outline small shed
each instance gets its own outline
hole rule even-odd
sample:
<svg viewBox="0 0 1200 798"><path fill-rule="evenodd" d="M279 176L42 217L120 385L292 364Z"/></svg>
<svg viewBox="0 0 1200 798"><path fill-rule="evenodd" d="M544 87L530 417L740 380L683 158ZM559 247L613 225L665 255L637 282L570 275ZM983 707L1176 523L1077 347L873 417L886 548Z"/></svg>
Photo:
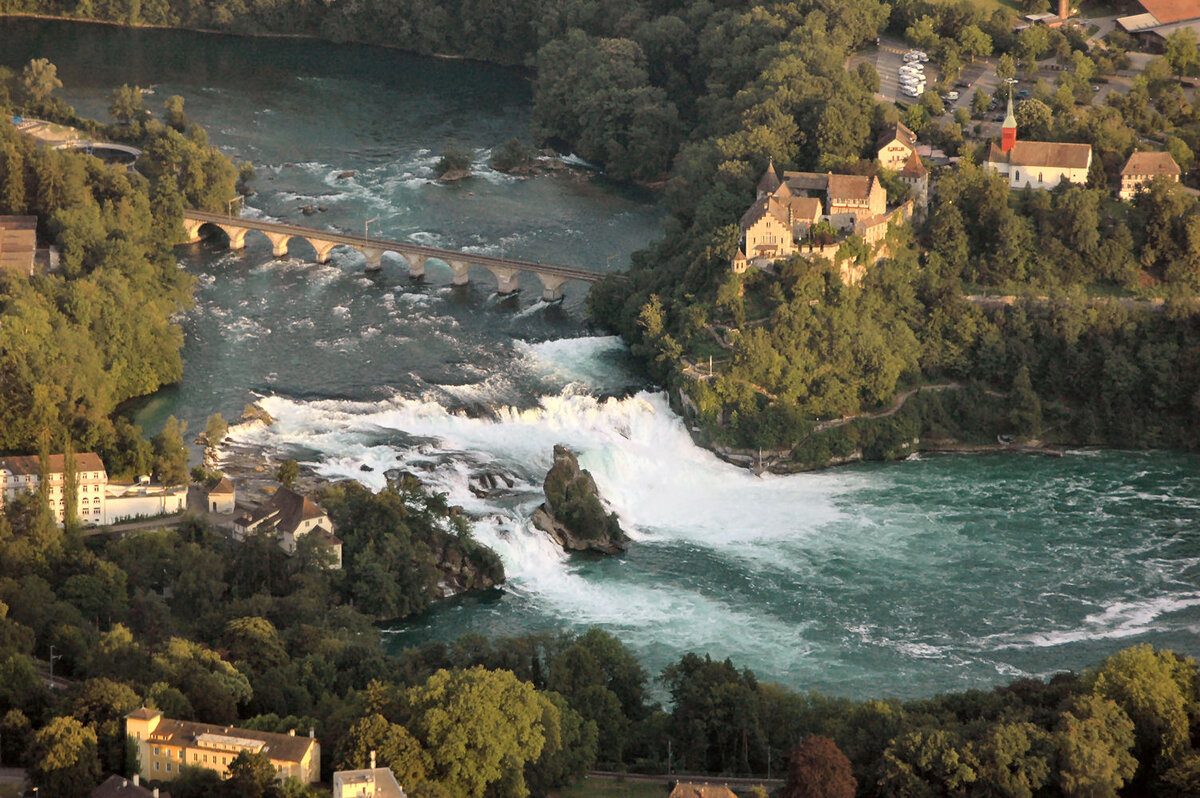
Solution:
<svg viewBox="0 0 1200 798"><path fill-rule="evenodd" d="M213 513L226 514L232 514L235 509L236 494L234 485L228 477L222 477L220 481L207 492L207 510Z"/></svg>

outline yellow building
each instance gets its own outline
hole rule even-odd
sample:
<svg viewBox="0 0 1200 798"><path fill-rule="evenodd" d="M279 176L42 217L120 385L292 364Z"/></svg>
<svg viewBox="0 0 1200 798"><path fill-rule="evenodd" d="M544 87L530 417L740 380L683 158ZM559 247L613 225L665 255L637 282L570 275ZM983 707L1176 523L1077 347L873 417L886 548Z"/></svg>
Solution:
<svg viewBox="0 0 1200 798"><path fill-rule="evenodd" d="M104 464L95 453L80 453L75 456L76 502L78 519L85 524L102 524L106 522L105 507L108 479ZM37 455L0 458L0 509L20 492L36 492L40 486L41 462ZM61 525L64 518L65 504L64 455L50 455L46 473L49 481L48 501L56 522Z"/></svg>
<svg viewBox="0 0 1200 798"><path fill-rule="evenodd" d="M148 779L169 781L178 777L181 766L200 767L215 771L223 777L228 777L228 765L243 751L266 754L273 766L280 781L294 776L303 783L314 783L320 779L320 745L311 729L307 736L296 736L294 731L281 734L164 718L161 712L144 707L126 715L127 734L136 742L140 772Z"/></svg>
<svg viewBox="0 0 1200 798"><path fill-rule="evenodd" d="M883 168L899 171L904 168L910 157L916 153L917 139L915 134L911 130L898 121L894 126L885 130L877 142L876 147L878 164Z"/></svg>

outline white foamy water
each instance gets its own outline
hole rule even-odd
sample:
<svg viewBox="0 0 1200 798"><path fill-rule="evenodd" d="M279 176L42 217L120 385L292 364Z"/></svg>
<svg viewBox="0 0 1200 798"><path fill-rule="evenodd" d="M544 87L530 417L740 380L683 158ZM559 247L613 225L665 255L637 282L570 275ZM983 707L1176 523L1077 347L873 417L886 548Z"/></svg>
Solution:
<svg viewBox="0 0 1200 798"><path fill-rule="evenodd" d="M278 421L268 429L247 430L240 441L299 458L324 476L384 487L388 469L409 471L473 516L475 537L501 555L509 579L501 605L438 614L400 637L407 642L471 632L494 634L599 626L615 633L654 671L690 650L727 657L792 686L861 695L910 695L990 683L1087 664L1133 641L1165 639L1173 643L1196 626L1200 599L1193 591L1198 559L1175 549L1171 534L1143 534L1128 540L1113 518L1093 511L1099 497L1146 491L1106 483L1107 474L1092 471L1093 457L1056 461L1034 458L922 458L899 464L789 476L754 476L697 447L661 392L619 393L630 377L621 367L624 345L615 337L588 337L535 343L513 342L516 357L505 371L478 372L478 382L431 387L419 398L396 395L381 401L300 400L268 395L261 403ZM559 442L574 450L635 542L628 555L600 560L567 556L528 520L543 498L541 484ZM513 486L484 499L471 491L481 474L503 474ZM511 404L533 377L549 388L531 407ZM1190 508L1185 490L1174 506Z"/></svg>

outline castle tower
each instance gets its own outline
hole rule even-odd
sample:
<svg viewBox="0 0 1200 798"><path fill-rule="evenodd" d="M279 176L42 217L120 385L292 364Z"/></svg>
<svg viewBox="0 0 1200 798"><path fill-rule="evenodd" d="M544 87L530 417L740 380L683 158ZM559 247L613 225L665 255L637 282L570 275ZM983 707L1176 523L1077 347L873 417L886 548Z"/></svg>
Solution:
<svg viewBox="0 0 1200 798"><path fill-rule="evenodd" d="M1012 98L1012 90L1010 84L1010 88L1007 106L1007 113L1002 125L1001 138L1001 150L1006 153L1010 152L1016 143L1017 137L1017 125L1013 109Z"/></svg>
<svg viewBox="0 0 1200 798"><path fill-rule="evenodd" d="M763 197L772 195L780 186L781 182L774 166L772 157L769 163L768 168L760 180L757 186L757 198L762 199Z"/></svg>

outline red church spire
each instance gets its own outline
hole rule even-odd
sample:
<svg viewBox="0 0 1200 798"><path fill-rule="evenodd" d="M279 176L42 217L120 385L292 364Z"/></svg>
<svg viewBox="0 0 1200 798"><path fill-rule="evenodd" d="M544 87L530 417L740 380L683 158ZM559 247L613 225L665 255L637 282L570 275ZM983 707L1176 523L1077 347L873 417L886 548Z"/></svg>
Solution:
<svg viewBox="0 0 1200 798"><path fill-rule="evenodd" d="M1001 136L1001 150L1005 153L1010 152L1016 143L1017 137L1017 126L1013 110L1012 99L1012 89L1010 84L1007 108L1007 113L1002 125Z"/></svg>

